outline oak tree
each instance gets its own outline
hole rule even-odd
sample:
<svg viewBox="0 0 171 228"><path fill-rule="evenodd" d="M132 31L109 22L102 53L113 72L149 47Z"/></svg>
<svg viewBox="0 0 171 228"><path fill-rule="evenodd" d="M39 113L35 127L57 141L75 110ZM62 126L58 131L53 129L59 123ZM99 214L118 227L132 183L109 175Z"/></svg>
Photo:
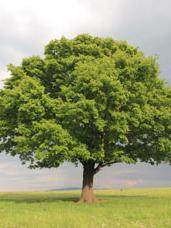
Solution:
<svg viewBox="0 0 171 228"><path fill-rule="evenodd" d="M62 38L50 41L45 48L44 57L35 56L28 58L24 58L20 66L8 65L11 76L5 83L4 88L0 90L0 152L4 151L13 156L18 155L22 162L28 164L30 168L45 168L57 167L65 161L72 162L76 164L81 163L83 167L83 182L80 202L92 202L97 201L93 192L93 179L95 174L104 167L123 162L130 164L138 161L147 162L151 164L158 164L163 161L171 161L171 88L159 78L160 73L156 57L147 57L137 48L130 45L124 41L116 41L110 38L100 38L84 34L71 39Z"/></svg>

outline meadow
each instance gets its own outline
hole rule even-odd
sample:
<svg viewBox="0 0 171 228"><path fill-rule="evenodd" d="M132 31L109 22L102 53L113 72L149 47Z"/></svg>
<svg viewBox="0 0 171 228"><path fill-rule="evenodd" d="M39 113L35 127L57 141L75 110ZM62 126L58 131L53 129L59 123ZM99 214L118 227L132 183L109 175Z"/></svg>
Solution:
<svg viewBox="0 0 171 228"><path fill-rule="evenodd" d="M77 228L111 228L119 227L122 228L170 228L171 226L171 188L158 188L154 189L137 189L115 190L96 190L95 192L100 201L94 204L82 204L76 203L80 195L80 191L43 192L13 193L0 193L0 228Z"/></svg>

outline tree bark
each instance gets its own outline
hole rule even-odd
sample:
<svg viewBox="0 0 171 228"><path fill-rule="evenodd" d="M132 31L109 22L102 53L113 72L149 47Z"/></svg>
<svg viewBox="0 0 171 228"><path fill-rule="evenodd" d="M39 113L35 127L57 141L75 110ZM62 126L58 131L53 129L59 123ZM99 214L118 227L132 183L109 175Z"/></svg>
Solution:
<svg viewBox="0 0 171 228"><path fill-rule="evenodd" d="M93 189L93 182L95 171L94 169L95 163L90 161L88 162L87 163L83 165L83 176L82 191L81 196L79 202L92 203L97 201L97 200L94 194Z"/></svg>

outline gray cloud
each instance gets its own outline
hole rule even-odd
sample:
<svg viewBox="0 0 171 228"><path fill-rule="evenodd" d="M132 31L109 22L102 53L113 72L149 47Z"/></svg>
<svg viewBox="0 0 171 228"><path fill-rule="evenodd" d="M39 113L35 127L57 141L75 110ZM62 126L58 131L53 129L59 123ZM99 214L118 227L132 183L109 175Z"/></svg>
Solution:
<svg viewBox="0 0 171 228"><path fill-rule="evenodd" d="M171 17L170 13L171 3L169 0L163 1L162 0L156 1L152 0L148 1L149 0L140 1L134 0L130 2L131 1L120 1L122 2L121 6L122 10L122 20L120 28L118 32L119 34L119 38L123 39L123 38L134 44L138 46L148 54L155 54L159 55L159 61L161 66L162 76L164 78L169 82L171 82L171 77L170 73L171 69L170 59L171 43L171 31L170 27L171 21Z"/></svg>
<svg viewBox="0 0 171 228"><path fill-rule="evenodd" d="M130 1L126 0L114 1L110 0L103 2L105 1L92 0L94 1L82 1L85 5L89 7L90 11L95 15L91 25L85 25L86 29L91 33L97 35L106 36L110 36L116 39L122 40L126 40L132 44L138 46L142 50L148 55L158 55L161 68L162 77L166 79L169 82L171 82L171 77L170 73L171 69L171 59L170 55L171 47L171 28L170 30L171 18L170 11L171 5L171 1L167 0L164 1L160 0L156 2L155 0L132 0ZM100 23L99 18L100 18L103 23ZM81 30L84 31L85 27Z"/></svg>

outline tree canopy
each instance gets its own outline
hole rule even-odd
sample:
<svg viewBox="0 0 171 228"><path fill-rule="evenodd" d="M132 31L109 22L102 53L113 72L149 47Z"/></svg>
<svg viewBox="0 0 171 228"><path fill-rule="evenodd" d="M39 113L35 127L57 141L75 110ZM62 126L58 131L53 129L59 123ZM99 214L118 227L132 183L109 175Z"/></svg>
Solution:
<svg viewBox="0 0 171 228"><path fill-rule="evenodd" d="M171 161L171 88L160 77L159 67L155 56L146 56L138 49L123 41L116 41L110 38L100 38L84 34L71 39L62 38L50 41L45 48L44 57L35 56L23 59L20 66L8 65L11 76L5 83L4 88L0 90L0 150L13 155L18 155L23 163L28 163L31 168L42 167L57 167L65 161L70 161L76 164L81 163L85 169L92 170L93 175L105 166L120 162L133 163L140 161L157 164L163 161Z"/></svg>

